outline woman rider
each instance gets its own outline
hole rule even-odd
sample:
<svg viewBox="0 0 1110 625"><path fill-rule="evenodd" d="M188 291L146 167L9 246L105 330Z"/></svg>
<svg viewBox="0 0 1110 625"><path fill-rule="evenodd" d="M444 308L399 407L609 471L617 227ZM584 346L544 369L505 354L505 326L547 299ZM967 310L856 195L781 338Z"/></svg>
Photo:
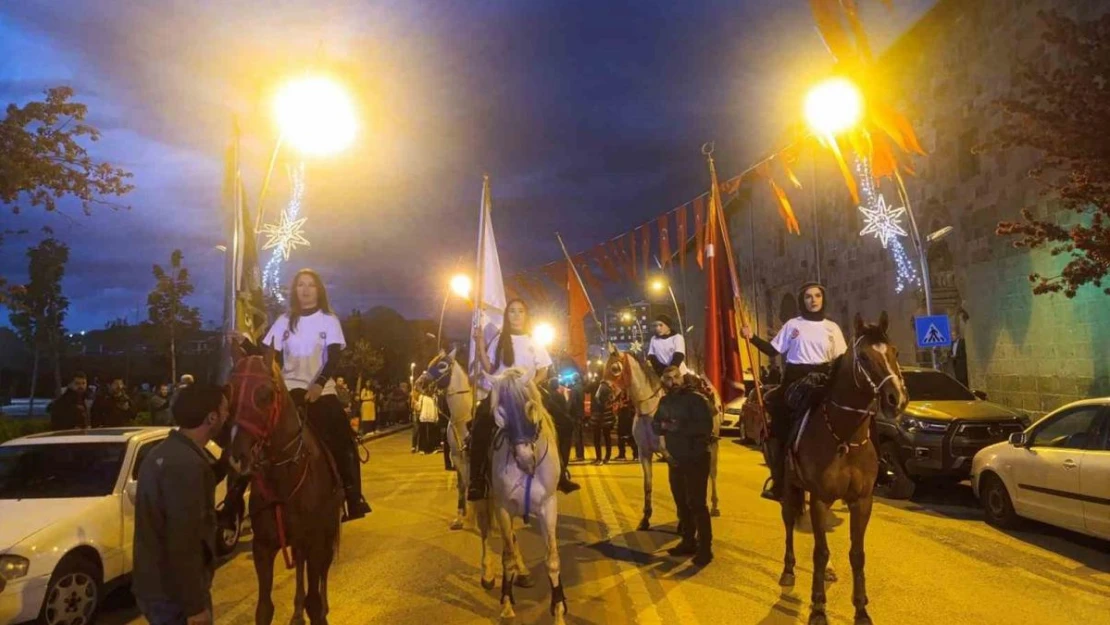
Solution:
<svg viewBox="0 0 1110 625"><path fill-rule="evenodd" d="M684 337L680 332L675 332L676 325L668 315L660 314L655 318L654 327L655 334L651 337L647 353L647 359L651 364L656 374L661 376L665 368L673 366L679 368L679 373L684 376L688 373L685 363L685 353L686 349Z"/></svg>
<svg viewBox="0 0 1110 625"><path fill-rule="evenodd" d="M337 396L335 380L345 342L339 319L331 310L324 283L318 274L310 269L301 269L294 277L289 296L290 308L273 325L261 343L276 350L284 382L297 406L303 409L314 433L318 435L332 455L343 482L346 502L344 521L361 518L371 511L361 493L360 458L347 418ZM229 489L227 502L241 502L242 496L238 483L235 488Z"/></svg>
<svg viewBox="0 0 1110 625"><path fill-rule="evenodd" d="M513 299L507 304L504 327L491 345L486 346L484 334L479 328L475 331L476 353L481 370L479 376L477 392L480 399L471 426L470 460L471 470L467 498L471 501L485 500L488 480L489 447L494 425L489 396L492 389L492 376L500 375L510 368L517 368L524 371L524 380L543 385L548 376L552 360L545 348L533 339L529 332L529 315L527 306L522 299ZM570 484L565 477L560 480L559 488L564 492L576 491L577 485Z"/></svg>
<svg viewBox="0 0 1110 625"><path fill-rule="evenodd" d="M818 283L806 283L799 292L798 303L801 315L787 321L770 343L754 334L750 327L744 326L740 333L761 351L771 357L782 355L786 364L782 382L776 392L769 394L767 408L772 418L770 437L768 441L768 460L771 465L771 485L761 494L765 498L776 500L781 498L785 466L785 441L789 437L795 416L786 404L787 391L794 383L812 373L830 374L832 362L847 351L844 335L838 325L825 317L825 288Z"/></svg>

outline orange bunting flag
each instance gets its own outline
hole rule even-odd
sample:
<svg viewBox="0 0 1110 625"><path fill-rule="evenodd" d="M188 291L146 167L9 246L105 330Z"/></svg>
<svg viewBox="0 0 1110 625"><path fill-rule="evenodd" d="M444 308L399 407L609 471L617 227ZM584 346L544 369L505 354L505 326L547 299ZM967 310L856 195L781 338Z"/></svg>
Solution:
<svg viewBox="0 0 1110 625"><path fill-rule="evenodd" d="M630 281L633 277L629 261L628 261L626 244L624 238L624 234L622 236L608 243L611 257L623 276Z"/></svg>
<svg viewBox="0 0 1110 625"><path fill-rule="evenodd" d="M742 181L742 176L738 176L719 184L719 190L722 195L731 195L738 192Z"/></svg>
<svg viewBox="0 0 1110 625"><path fill-rule="evenodd" d="M586 254L578 254L574 259L575 265L578 269L579 273L590 289L597 291L604 290L602 285L593 272Z"/></svg>
<svg viewBox="0 0 1110 625"><path fill-rule="evenodd" d="M645 225L636 229L640 232L641 252L640 262L641 268L641 274L645 279L648 275L650 270L651 243L652 241L651 234L651 230L649 226Z"/></svg>
<svg viewBox="0 0 1110 625"><path fill-rule="evenodd" d="M686 229L687 227L687 205L684 204L676 210L677 232L677 240L680 268L684 276L686 271L687 243Z"/></svg>
<svg viewBox="0 0 1110 625"><path fill-rule="evenodd" d="M667 267L670 261L671 253L669 237L669 222L670 212L663 215L658 218L659 241L660 261L663 268Z"/></svg>
<svg viewBox="0 0 1110 625"><path fill-rule="evenodd" d="M772 177L768 177L768 181L776 198L780 214L789 233L800 234L800 228L788 197L785 192Z"/></svg>
<svg viewBox="0 0 1110 625"><path fill-rule="evenodd" d="M699 268L704 269L705 233L704 224L706 215L705 208L704 196L700 196L693 201L694 219L694 227L696 243L696 258Z"/></svg>
<svg viewBox="0 0 1110 625"><path fill-rule="evenodd" d="M610 255L607 244L601 244L593 250L593 257L595 261L601 268L605 279L611 282L619 282L621 279L620 274Z"/></svg>
<svg viewBox="0 0 1110 625"><path fill-rule="evenodd" d="M589 301L581 283L569 264L565 264L566 268L565 278L568 295L568 357L579 367L579 372L584 374L587 370L588 350L584 318L590 311Z"/></svg>

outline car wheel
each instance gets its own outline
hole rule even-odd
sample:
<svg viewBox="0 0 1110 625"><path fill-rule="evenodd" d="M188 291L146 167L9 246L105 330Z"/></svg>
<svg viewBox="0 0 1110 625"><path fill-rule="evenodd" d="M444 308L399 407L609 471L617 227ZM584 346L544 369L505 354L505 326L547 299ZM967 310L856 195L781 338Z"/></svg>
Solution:
<svg viewBox="0 0 1110 625"><path fill-rule="evenodd" d="M896 442L889 440L880 444L880 452L881 456L893 475L889 484L877 485L876 492L879 496L890 499L902 500L909 499L913 495L917 485L907 473L901 460L898 446Z"/></svg>
<svg viewBox="0 0 1110 625"><path fill-rule="evenodd" d="M79 555L72 554L62 559L56 568L49 581L40 615L39 622L45 625L87 625L93 622L101 599L102 587L101 575L98 565Z"/></svg>
<svg viewBox="0 0 1110 625"><path fill-rule="evenodd" d="M1000 478L993 474L988 473L981 476L980 497L980 502L985 512L986 520L990 525L1004 529L1011 529L1019 526L1020 520L1013 507L1012 501L1004 484Z"/></svg>
<svg viewBox="0 0 1110 625"><path fill-rule="evenodd" d="M234 524L226 523L218 523L217 528L217 536L216 549L218 557L225 557L231 554L237 548L242 532L243 522L242 518L237 518Z"/></svg>

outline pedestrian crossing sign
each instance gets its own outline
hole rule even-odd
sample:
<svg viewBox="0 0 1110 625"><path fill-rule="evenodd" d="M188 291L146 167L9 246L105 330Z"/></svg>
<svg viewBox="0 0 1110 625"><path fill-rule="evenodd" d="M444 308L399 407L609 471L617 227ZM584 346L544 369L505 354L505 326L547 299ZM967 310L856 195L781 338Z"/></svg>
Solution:
<svg viewBox="0 0 1110 625"><path fill-rule="evenodd" d="M917 347L921 348L942 347L951 347L952 341L949 319L947 315L915 316L915 330Z"/></svg>

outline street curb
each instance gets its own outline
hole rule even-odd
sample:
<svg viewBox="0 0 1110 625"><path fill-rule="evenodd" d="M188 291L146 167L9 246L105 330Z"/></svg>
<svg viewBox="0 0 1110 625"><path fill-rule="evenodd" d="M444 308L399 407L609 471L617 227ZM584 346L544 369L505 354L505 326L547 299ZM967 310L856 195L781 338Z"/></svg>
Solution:
<svg viewBox="0 0 1110 625"><path fill-rule="evenodd" d="M388 436L404 430L410 429L413 425L410 423L396 425L386 429L365 434L359 437L359 442L365 442Z"/></svg>

